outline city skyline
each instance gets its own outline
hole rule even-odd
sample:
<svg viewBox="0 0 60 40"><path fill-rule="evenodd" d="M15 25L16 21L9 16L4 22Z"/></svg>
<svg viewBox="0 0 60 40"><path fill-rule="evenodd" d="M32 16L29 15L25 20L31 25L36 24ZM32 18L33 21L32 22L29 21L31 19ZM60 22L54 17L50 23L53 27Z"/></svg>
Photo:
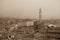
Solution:
<svg viewBox="0 0 60 40"><path fill-rule="evenodd" d="M58 19L59 18L60 20L60 0L0 0L0 17L10 17L23 18L34 18L39 19L39 8L43 9L42 10L42 19L47 19L54 18Z"/></svg>

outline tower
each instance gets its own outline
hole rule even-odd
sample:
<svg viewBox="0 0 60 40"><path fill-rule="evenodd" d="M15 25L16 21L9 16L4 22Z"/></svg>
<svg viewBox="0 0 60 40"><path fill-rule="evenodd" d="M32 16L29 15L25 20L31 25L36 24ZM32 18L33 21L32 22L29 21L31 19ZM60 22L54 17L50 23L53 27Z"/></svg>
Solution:
<svg viewBox="0 0 60 40"><path fill-rule="evenodd" d="M41 8L39 8L39 22L41 22Z"/></svg>

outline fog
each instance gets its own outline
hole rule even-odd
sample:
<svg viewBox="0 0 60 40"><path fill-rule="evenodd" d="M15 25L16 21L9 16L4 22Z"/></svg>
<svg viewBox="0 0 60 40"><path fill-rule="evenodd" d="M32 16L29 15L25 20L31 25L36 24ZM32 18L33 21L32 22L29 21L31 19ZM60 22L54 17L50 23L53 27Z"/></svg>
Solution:
<svg viewBox="0 0 60 40"><path fill-rule="evenodd" d="M0 17L10 17L23 18L34 18L38 19L39 17L39 8L43 9L42 10L42 13L41 14L43 19L57 18L60 18L60 0L0 0Z"/></svg>

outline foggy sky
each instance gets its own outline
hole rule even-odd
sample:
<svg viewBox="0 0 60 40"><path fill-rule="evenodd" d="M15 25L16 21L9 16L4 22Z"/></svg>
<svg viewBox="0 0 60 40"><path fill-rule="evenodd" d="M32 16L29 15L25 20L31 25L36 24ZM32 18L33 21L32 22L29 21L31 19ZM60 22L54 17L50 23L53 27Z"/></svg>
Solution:
<svg viewBox="0 0 60 40"><path fill-rule="evenodd" d="M43 9L42 10L42 16L43 20L45 18L49 19L47 18L51 19L49 18L60 18L60 0L0 0L0 17L10 17L23 18L37 18L38 20L39 14L39 8Z"/></svg>

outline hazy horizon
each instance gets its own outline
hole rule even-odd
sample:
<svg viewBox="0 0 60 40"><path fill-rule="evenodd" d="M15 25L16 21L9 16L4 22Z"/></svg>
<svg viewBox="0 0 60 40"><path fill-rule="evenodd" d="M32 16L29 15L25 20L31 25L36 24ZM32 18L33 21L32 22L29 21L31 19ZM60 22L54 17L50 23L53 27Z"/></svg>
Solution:
<svg viewBox="0 0 60 40"><path fill-rule="evenodd" d="M39 8L43 9L42 10L42 18L45 19L55 18L58 19L59 18L60 20L60 0L0 0L0 17L9 17L22 18L34 18L38 19L39 17Z"/></svg>

